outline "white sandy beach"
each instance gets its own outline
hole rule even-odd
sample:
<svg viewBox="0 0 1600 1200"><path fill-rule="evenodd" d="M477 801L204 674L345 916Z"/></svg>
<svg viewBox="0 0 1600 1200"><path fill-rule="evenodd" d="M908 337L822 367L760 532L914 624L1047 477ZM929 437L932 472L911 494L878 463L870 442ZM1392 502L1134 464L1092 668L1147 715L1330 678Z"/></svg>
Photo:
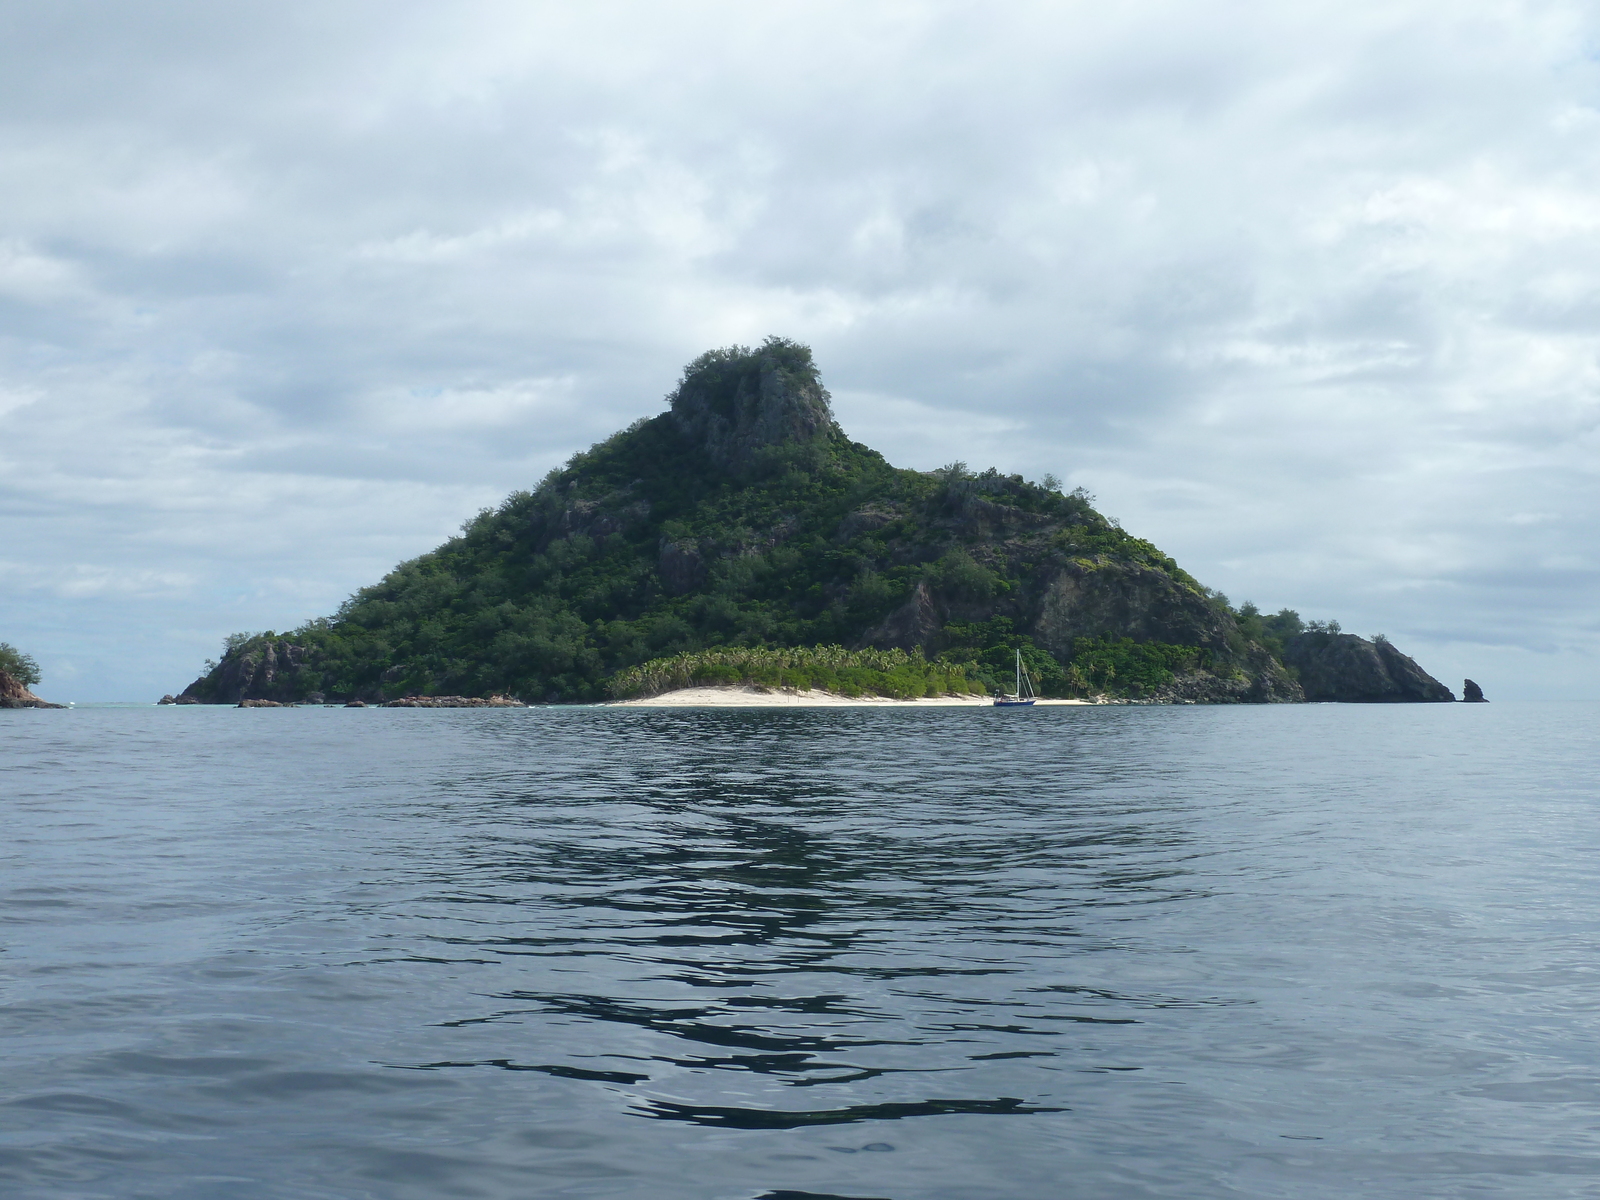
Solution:
<svg viewBox="0 0 1600 1200"><path fill-rule="evenodd" d="M707 686L681 689L648 698L612 702L609 706L628 707L831 707L835 706L876 707L989 707L993 700L986 696L948 696L907 700L898 700L877 696L849 697L822 691L761 690L746 686ZM1086 700L1040 699L1037 706L1078 705L1094 703Z"/></svg>

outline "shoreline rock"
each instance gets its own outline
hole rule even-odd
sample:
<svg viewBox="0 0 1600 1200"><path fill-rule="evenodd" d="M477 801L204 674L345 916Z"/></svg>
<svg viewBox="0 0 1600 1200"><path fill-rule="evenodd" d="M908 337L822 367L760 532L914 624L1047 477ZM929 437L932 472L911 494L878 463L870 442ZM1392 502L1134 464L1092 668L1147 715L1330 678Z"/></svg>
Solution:
<svg viewBox="0 0 1600 1200"><path fill-rule="evenodd" d="M69 706L46 701L34 694L19 680L4 670L0 670L0 708L11 709L33 708L42 709L64 709Z"/></svg>
<svg viewBox="0 0 1600 1200"><path fill-rule="evenodd" d="M300 701L321 702L320 693L304 691L297 684L306 664L306 647L275 637L237 654L225 652L222 663L213 671L198 678L173 699L173 703L203 703L228 705L246 699L273 700L282 705L293 706Z"/></svg>
<svg viewBox="0 0 1600 1200"><path fill-rule="evenodd" d="M1368 640L1352 634L1312 631L1295 636L1285 648L1283 661L1299 673L1299 683L1308 702L1328 701L1359 703L1453 702L1453 693L1385 639Z"/></svg>
<svg viewBox="0 0 1600 1200"><path fill-rule="evenodd" d="M522 701L500 695L496 695L487 698L454 696L411 696L389 701L381 706L388 708L524 708L529 706Z"/></svg>
<svg viewBox="0 0 1600 1200"><path fill-rule="evenodd" d="M1463 687L1462 702L1471 703L1487 703L1487 700L1478 684L1469 678L1464 680Z"/></svg>

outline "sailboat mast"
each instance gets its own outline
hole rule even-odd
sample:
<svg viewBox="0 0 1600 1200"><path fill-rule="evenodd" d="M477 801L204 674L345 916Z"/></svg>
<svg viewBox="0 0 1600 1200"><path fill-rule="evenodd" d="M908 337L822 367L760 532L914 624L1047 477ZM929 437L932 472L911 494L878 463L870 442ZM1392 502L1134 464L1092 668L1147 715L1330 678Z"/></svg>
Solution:
<svg viewBox="0 0 1600 1200"><path fill-rule="evenodd" d="M1021 698L1021 671L1020 648L1016 653L1016 694Z"/></svg>

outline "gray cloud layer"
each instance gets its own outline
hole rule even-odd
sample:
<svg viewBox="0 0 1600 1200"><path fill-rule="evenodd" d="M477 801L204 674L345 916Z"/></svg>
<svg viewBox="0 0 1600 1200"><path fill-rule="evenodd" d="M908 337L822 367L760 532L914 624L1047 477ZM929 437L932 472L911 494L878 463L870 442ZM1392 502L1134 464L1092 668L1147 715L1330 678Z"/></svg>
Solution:
<svg viewBox="0 0 1600 1200"><path fill-rule="evenodd" d="M573 451L659 405L682 363L706 347L781 333L813 344L846 428L907 466L962 459L1087 483L1109 511L1229 593L1388 633L1453 685L1471 673L1495 694L1594 694L1600 169L1594 24L1583 5L1558 3L1189 5L1118 5L359 4L11 6L0 23L0 634L43 660L47 693L68 699L143 698L182 686L230 630L286 626L318 613Z"/></svg>

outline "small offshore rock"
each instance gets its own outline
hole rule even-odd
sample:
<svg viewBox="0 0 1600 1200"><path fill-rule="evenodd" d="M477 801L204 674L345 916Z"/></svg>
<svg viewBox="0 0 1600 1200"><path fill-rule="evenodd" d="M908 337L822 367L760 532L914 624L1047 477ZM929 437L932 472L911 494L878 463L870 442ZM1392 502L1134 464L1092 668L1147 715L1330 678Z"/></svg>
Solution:
<svg viewBox="0 0 1600 1200"><path fill-rule="evenodd" d="M1479 685L1470 679L1464 679L1462 701L1470 703L1482 703L1487 702Z"/></svg>
<svg viewBox="0 0 1600 1200"><path fill-rule="evenodd" d="M387 702L383 707L442 708L479 708L528 707L522 701L500 695L496 695L487 698L454 696L409 696Z"/></svg>
<svg viewBox="0 0 1600 1200"><path fill-rule="evenodd" d="M358 700L352 700L344 704L344 708L364 708L368 706L364 701Z"/></svg>
<svg viewBox="0 0 1600 1200"><path fill-rule="evenodd" d="M159 705L172 705L177 703L176 698L170 694L164 694L157 703Z"/></svg>
<svg viewBox="0 0 1600 1200"><path fill-rule="evenodd" d="M262 699L242 699L236 707L243 708L291 708L298 707L294 704Z"/></svg>

